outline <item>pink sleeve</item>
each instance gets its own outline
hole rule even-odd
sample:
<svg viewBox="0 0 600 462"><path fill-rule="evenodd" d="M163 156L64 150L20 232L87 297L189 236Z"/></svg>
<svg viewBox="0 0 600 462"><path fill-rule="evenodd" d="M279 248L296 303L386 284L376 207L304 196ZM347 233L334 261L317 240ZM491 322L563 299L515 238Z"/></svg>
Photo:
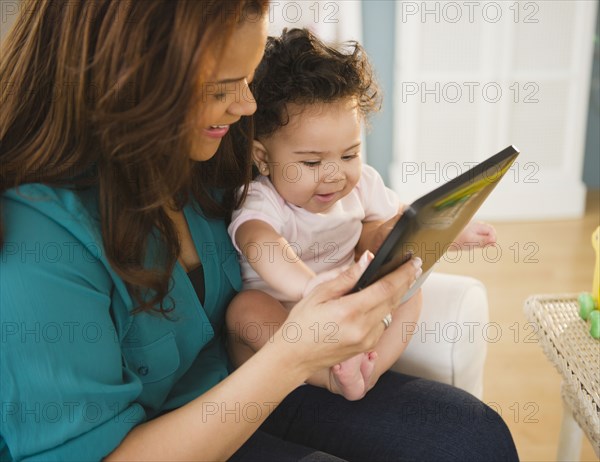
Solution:
<svg viewBox="0 0 600 462"><path fill-rule="evenodd" d="M398 213L401 203L399 198L394 191L386 187L379 173L371 166L363 164L361 178L357 186L357 189L360 199L365 211L365 222L381 220L388 220Z"/></svg>
<svg viewBox="0 0 600 462"><path fill-rule="evenodd" d="M235 236L238 229L242 224L250 220L261 220L272 226L277 233L282 233L284 221L284 202L270 184L266 178L259 181L253 181L250 185L246 199L239 209L235 210L232 215L232 220L228 228L228 232L237 251L241 253L236 241Z"/></svg>

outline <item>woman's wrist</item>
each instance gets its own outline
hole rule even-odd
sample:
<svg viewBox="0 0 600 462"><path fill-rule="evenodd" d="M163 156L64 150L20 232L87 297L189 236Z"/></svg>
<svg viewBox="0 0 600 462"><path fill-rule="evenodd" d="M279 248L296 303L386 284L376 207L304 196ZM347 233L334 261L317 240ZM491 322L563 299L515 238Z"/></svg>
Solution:
<svg viewBox="0 0 600 462"><path fill-rule="evenodd" d="M299 324L294 322L290 323L286 322L278 329L267 343L255 354L270 362L273 366L275 371L285 371L285 380L289 382L290 390L306 382L311 375L320 368L312 366L306 354L299 351L301 344L302 336L307 334Z"/></svg>

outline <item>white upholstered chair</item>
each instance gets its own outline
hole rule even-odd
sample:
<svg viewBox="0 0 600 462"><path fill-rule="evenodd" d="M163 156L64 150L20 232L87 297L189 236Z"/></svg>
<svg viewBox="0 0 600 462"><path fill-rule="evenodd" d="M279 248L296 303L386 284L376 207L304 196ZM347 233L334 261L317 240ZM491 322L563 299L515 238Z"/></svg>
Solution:
<svg viewBox="0 0 600 462"><path fill-rule="evenodd" d="M488 302L485 288L482 283L471 277L432 273L422 287L423 293L423 308L418 322L406 325L403 330L406 334L413 332L413 337L407 348L399 360L392 368L393 370L450 384L463 389L481 399L483 390L483 370L487 349L485 331L488 320Z"/></svg>

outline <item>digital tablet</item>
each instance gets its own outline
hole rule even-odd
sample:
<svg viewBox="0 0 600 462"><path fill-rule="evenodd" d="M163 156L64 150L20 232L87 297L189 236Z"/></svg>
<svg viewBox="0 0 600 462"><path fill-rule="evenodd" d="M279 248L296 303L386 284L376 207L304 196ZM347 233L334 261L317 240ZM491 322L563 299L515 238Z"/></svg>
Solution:
<svg viewBox="0 0 600 462"><path fill-rule="evenodd" d="M484 201L511 166L520 152L515 146L509 146L497 154L484 161L412 203L404 212L351 292L359 291L386 275L410 259L413 255L421 258L423 262L422 268L423 272L401 302L403 302L412 296L426 279L435 264L450 247L455 239L466 226Z"/></svg>

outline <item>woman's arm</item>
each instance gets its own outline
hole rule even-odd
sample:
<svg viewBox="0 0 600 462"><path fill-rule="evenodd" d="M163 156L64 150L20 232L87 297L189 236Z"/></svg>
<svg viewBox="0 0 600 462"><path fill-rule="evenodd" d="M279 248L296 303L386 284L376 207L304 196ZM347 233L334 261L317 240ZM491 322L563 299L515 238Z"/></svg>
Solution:
<svg viewBox="0 0 600 462"><path fill-rule="evenodd" d="M302 261L288 241L275 231L272 226L262 221L254 219L245 222L238 228L234 238L238 247L242 252L252 267L261 277L265 282L279 292L287 295L290 300L301 300L306 286L311 279L315 277L315 273Z"/></svg>
<svg viewBox="0 0 600 462"><path fill-rule="evenodd" d="M302 383L307 375L307 367L297 362L289 343L268 344L227 378L201 396L180 408L134 428L121 443L105 460L109 461L122 460L226 460L251 436L285 396Z"/></svg>
<svg viewBox="0 0 600 462"><path fill-rule="evenodd" d="M343 296L353 287L367 264L364 258L364 263L354 265L333 280L320 285L292 309L286 322L274 335L272 340L230 376L198 398L178 409L134 428L106 460L224 460L233 454L252 434L285 396L315 372L373 348L383 333L383 317L394 310L415 277L416 268L408 263L361 292ZM250 406L257 409L256 418L245 419L243 410ZM338 327L334 343L327 335L331 334L331 323ZM284 334L292 325L295 333L293 343Z"/></svg>

